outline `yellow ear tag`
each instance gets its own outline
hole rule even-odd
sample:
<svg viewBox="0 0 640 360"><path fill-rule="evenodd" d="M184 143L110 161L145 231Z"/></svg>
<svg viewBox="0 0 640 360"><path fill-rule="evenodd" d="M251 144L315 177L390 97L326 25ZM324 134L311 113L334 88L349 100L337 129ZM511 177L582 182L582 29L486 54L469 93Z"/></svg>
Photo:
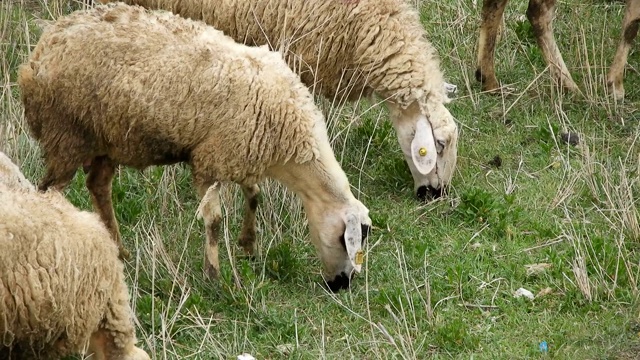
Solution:
<svg viewBox="0 0 640 360"><path fill-rule="evenodd" d="M359 250L355 255L355 261L356 265L360 265L363 264L364 260L364 254L362 250Z"/></svg>
<svg viewBox="0 0 640 360"><path fill-rule="evenodd" d="M427 149L425 147L421 147L419 150L419 154L422 158L423 157L427 155Z"/></svg>

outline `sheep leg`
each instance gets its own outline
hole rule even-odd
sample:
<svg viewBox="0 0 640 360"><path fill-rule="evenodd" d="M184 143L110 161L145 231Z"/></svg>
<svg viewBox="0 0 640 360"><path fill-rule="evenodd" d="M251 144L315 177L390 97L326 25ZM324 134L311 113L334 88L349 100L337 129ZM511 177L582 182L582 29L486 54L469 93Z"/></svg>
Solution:
<svg viewBox="0 0 640 360"><path fill-rule="evenodd" d="M258 206L260 189L256 184L251 186L242 186L245 199L245 209L242 227L239 239L239 244L249 256L254 256L256 252L256 211Z"/></svg>
<svg viewBox="0 0 640 360"><path fill-rule="evenodd" d="M43 177L38 186L38 190L42 191L46 191L51 188L56 190L61 191L72 181L78 167L73 167L71 166L67 167L59 166L59 164L48 164L45 176Z"/></svg>
<svg viewBox="0 0 640 360"><path fill-rule="evenodd" d="M622 26L622 37L620 41L612 64L607 77L607 84L611 90L615 98L619 100L623 99L625 95L625 91L623 83L623 75L629 50L637 34L640 21L640 0L627 0L625 13Z"/></svg>
<svg viewBox="0 0 640 360"><path fill-rule="evenodd" d="M124 247L122 243L118 225L115 216L112 200L112 180L115 174L116 165L106 156L93 158L91 165L86 181L86 185L91 195L93 206L95 210L100 216L103 222L111 234L119 249L119 255L121 259L130 259L130 254Z"/></svg>
<svg viewBox="0 0 640 360"><path fill-rule="evenodd" d="M494 91L500 87L495 74L495 51L498 29L508 0L483 0L482 19L480 30L477 59L478 66L475 74L477 81L481 82L483 91Z"/></svg>
<svg viewBox="0 0 640 360"><path fill-rule="evenodd" d="M542 52L546 62L550 67L550 71L553 78L557 80L561 86L571 91L577 91L578 87L572 79L556 43L553 33L553 19L556 0L530 0L526 14L528 19L532 25L537 42Z"/></svg>
<svg viewBox="0 0 640 360"><path fill-rule="evenodd" d="M206 235L205 248L204 273L212 280L218 279L220 271L219 258L219 251L218 246L220 235L220 231L222 216L219 195L218 184L211 185L211 183L196 180L196 185L201 201L198 211L199 215L204 219Z"/></svg>

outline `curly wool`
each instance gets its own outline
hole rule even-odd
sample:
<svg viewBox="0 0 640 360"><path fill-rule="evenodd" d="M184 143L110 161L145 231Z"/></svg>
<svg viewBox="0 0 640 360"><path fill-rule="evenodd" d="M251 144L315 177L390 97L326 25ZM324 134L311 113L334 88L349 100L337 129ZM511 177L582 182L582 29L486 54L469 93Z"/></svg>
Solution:
<svg viewBox="0 0 640 360"><path fill-rule="evenodd" d="M428 113L427 101L445 103L449 101L444 90L444 80L436 50L428 40L420 22L418 12L404 0L359 0L355 6L344 1L304 0L291 1L275 0L123 0L128 3L155 9L169 10L182 16L204 21L240 42L250 45L267 45L284 53L289 66L298 72L303 82L328 98L353 101L375 93L384 99L389 99L404 108L417 101L424 113ZM113 0L100 0L105 3Z"/></svg>
<svg viewBox="0 0 640 360"><path fill-rule="evenodd" d="M11 188L18 189L35 189L33 185L25 177L22 173L17 165L13 163L9 157L4 154L5 153L0 152L0 182Z"/></svg>
<svg viewBox="0 0 640 360"><path fill-rule="evenodd" d="M185 19L168 12L150 12L141 7L110 3L87 11L79 11L60 19L45 30L28 63L19 69L19 82L25 107L25 118L35 138L39 140L45 153L66 155L55 159L56 165L74 169L88 159L105 155L121 164L138 168L184 161L205 161L213 179L251 185L263 180L266 168L292 160L299 163L316 159L319 153L317 141L325 141L326 134L317 130L324 126L322 114L315 107L311 94L288 67L279 53L269 51L266 47L254 48L235 43L231 38L203 23ZM60 118L74 118L73 122L59 122Z"/></svg>
<svg viewBox="0 0 640 360"><path fill-rule="evenodd" d="M4 184L0 184L0 257L0 358L46 358L84 352L92 333L105 324L118 326L109 331L117 331L115 345L122 349L136 340L131 319L116 318L122 313L109 310L114 307L128 306L129 298L123 276L123 266L118 260L117 248L97 216L91 213L78 211L57 192L40 193L26 189L12 189Z"/></svg>

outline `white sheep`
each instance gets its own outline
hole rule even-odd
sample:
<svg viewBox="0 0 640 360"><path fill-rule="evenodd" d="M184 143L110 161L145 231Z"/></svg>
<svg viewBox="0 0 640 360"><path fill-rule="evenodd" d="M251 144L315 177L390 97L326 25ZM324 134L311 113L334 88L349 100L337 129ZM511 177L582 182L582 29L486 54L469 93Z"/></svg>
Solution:
<svg viewBox="0 0 640 360"><path fill-rule="evenodd" d="M168 10L186 17L204 21L240 42L250 45L267 45L282 52L289 65L300 75L302 81L316 92L330 99L352 101L375 93L385 101L390 111L390 118L396 130L399 141L414 180L414 192L421 199L440 196L451 181L456 166L458 133L457 125L445 105L448 100L436 50L427 39L417 11L404 0L321 1L317 0L125 0L125 2L150 8ZM104 3L117 0L99 0Z"/></svg>
<svg viewBox="0 0 640 360"><path fill-rule="evenodd" d="M150 359L146 353L135 346L136 338L122 264L119 260L117 249L104 225L95 214L79 211L57 192L39 193L24 177L18 168L4 153L0 153L0 359L15 359L54 358L75 353L94 353L96 359L129 360L143 360Z"/></svg>
<svg viewBox="0 0 640 360"><path fill-rule="evenodd" d="M246 200L246 210L240 237L241 243L250 254L254 251L257 184L266 177L274 178L300 196L309 221L310 236L324 265L324 277L332 291L348 287L352 275L361 269L362 247L371 224L366 207L352 195L347 177L335 158L329 143L323 116L317 108L309 91L288 67L279 53L238 44L221 32L201 22L185 19L165 11L155 12L120 3L77 12L60 18L44 31L28 62L19 68L19 81L27 124L43 149L47 172L38 188L65 188L80 165L89 165L87 184L95 207L121 247L120 239L111 199L111 183L118 163L141 169L148 166L186 162L191 166L196 189L203 199L199 212L204 219L206 232L205 270L212 279L219 275L218 248L221 213L217 182L236 182L242 186Z"/></svg>

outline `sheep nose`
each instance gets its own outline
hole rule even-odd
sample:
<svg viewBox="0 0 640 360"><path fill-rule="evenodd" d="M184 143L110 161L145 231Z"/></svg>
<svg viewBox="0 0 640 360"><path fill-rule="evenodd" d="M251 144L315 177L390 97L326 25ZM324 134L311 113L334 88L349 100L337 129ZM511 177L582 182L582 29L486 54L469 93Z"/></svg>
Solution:
<svg viewBox="0 0 640 360"><path fill-rule="evenodd" d="M440 198L443 194L444 193L444 189L443 188L437 189L429 185L428 186L422 185L417 189L416 194L417 198L422 201L423 201ZM429 196L428 198L426 197Z"/></svg>
<svg viewBox="0 0 640 360"><path fill-rule="evenodd" d="M337 293L339 290L344 289L348 289L350 285L350 280L349 276L347 276L345 272L341 272L340 274L336 276L333 280L329 281L326 282L329 288L333 293Z"/></svg>

